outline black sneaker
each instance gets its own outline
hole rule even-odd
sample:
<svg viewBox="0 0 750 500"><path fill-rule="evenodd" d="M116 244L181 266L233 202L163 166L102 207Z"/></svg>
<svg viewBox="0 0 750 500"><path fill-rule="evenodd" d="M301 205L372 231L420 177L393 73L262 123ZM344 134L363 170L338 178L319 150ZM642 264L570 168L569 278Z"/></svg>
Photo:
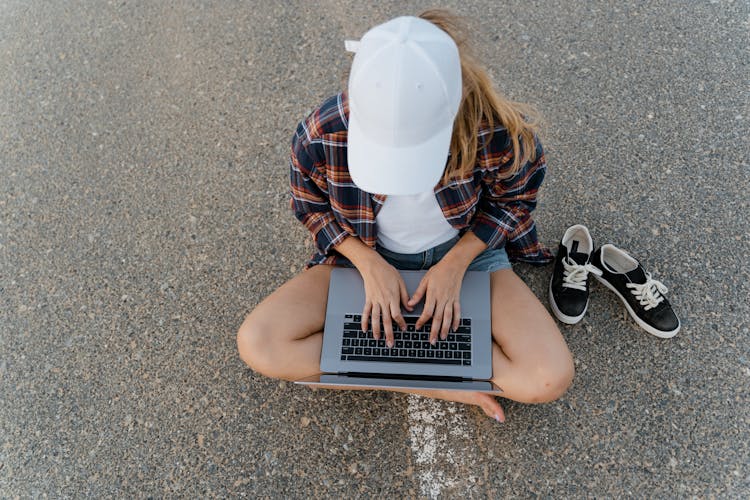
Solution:
<svg viewBox="0 0 750 500"><path fill-rule="evenodd" d="M640 327L653 335L662 338L670 338L677 334L680 328L680 322L665 296L668 290L662 283L652 278L650 274L645 271L638 261L622 250L610 244L607 244L596 250L592 258L592 264L603 272L597 279L608 288L617 294L626 307L630 315Z"/></svg>
<svg viewBox="0 0 750 500"><path fill-rule="evenodd" d="M560 243L549 287L549 299L552 311L561 322L568 324L574 324L580 321L586 313L589 299L589 289L588 274L601 272L590 264L590 256L593 249L592 239L587 228L582 225L574 225L567 229Z"/></svg>

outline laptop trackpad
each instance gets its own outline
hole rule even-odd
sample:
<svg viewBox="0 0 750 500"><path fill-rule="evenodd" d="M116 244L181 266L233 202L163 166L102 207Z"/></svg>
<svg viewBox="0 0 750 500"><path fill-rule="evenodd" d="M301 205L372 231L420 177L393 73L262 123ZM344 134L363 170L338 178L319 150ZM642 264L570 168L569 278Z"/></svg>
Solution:
<svg viewBox="0 0 750 500"><path fill-rule="evenodd" d="M294 382L305 385L335 388L390 389L423 390L455 390L490 393L500 395L503 391L492 383L488 381L484 381L436 379L416 379L391 377L385 378L371 376L324 374L314 376Z"/></svg>

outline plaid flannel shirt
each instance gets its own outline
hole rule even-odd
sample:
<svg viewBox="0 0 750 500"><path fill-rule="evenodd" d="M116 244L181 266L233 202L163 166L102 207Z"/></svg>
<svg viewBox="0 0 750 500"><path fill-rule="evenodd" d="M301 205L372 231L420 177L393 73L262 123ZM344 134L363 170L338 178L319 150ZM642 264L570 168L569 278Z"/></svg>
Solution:
<svg viewBox="0 0 750 500"><path fill-rule="evenodd" d="M376 216L387 196L364 192L354 184L348 171L347 152L348 103L345 92L329 98L298 125L292 141L290 160L291 207L295 215L311 232L317 250L307 264L308 268L321 263L337 265L349 261L335 250L335 246L348 235L359 237L369 247L374 248L376 243ZM464 178L451 180L448 184L439 183L435 190L436 197L447 221L462 234L469 229L490 248L505 247L510 259L535 264L544 264L551 261L552 255L537 239L535 224L530 214L535 207L537 191L545 175L546 167L542 145L536 140L536 160L525 164L514 176L506 177L513 160L512 144L504 127L497 126L490 142L481 146L473 172ZM480 128L480 143L490 130Z"/></svg>

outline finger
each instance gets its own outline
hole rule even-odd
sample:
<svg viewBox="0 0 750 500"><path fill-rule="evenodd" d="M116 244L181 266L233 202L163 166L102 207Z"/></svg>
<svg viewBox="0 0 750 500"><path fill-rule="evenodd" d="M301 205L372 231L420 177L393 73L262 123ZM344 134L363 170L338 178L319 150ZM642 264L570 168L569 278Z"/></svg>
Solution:
<svg viewBox="0 0 750 500"><path fill-rule="evenodd" d="M380 323L381 313L379 304L375 303L372 307L372 327L373 335L375 339L380 339Z"/></svg>
<svg viewBox="0 0 750 500"><path fill-rule="evenodd" d="M453 307L453 319L452 330L455 332L458 328L460 324L461 318L460 302L459 301L455 301Z"/></svg>
<svg viewBox="0 0 750 500"><path fill-rule="evenodd" d="M434 336L435 342L439 339L440 335L440 330L442 322L442 314L437 312L433 317L431 328L431 335Z"/></svg>
<svg viewBox="0 0 750 500"><path fill-rule="evenodd" d="M433 314L435 309L435 304L433 300L429 298L425 300L425 302L422 313L419 317L415 323L415 329L420 329L425 324L429 321Z"/></svg>
<svg viewBox="0 0 750 500"><path fill-rule="evenodd" d="M389 307L384 307L382 310L382 318L385 335L386 340L393 339L393 324Z"/></svg>
<svg viewBox="0 0 750 500"><path fill-rule="evenodd" d="M429 289L426 294L424 299L424 303L423 312L417 320L415 324L415 328L418 329L422 327L432 316L434 314L436 303L432 293Z"/></svg>
<svg viewBox="0 0 750 500"><path fill-rule="evenodd" d="M362 314L361 324L361 328L363 332L367 332L368 328L369 321L369 317L371 312L372 306L371 302L367 301L364 307Z"/></svg>
<svg viewBox="0 0 750 500"><path fill-rule="evenodd" d="M391 304L391 315L394 321L399 327L402 331L406 330L406 323L401 313L400 304ZM393 343L394 339L392 331L389 338L388 332L386 330L386 342L389 347L393 347Z"/></svg>
<svg viewBox="0 0 750 500"><path fill-rule="evenodd" d="M424 325L428 323L431 318L434 319L430 328L429 342L434 345L437 342L440 329L435 327L435 322L433 315L435 311L435 302L430 298L426 299L422 315L420 316L415 324L415 328L419 329Z"/></svg>
<svg viewBox="0 0 750 500"><path fill-rule="evenodd" d="M441 329L441 337L444 341L447 337L450 329L450 327L453 317L453 305L449 303L442 307L443 313Z"/></svg>
<svg viewBox="0 0 750 500"><path fill-rule="evenodd" d="M437 340L442 340L442 320L444 312L444 306L441 306L436 298L432 319L431 332L435 335Z"/></svg>
<svg viewBox="0 0 750 500"><path fill-rule="evenodd" d="M424 295L427 289L427 280L425 275L420 282L417 289L414 294L408 302L407 305L412 306L416 305L420 301Z"/></svg>
<svg viewBox="0 0 750 500"><path fill-rule="evenodd" d="M403 278L399 278L399 285L400 299L405 308L410 311L413 310L413 306L409 305L409 298L407 289L405 284ZM404 325L399 325L403 328L405 328L405 322Z"/></svg>

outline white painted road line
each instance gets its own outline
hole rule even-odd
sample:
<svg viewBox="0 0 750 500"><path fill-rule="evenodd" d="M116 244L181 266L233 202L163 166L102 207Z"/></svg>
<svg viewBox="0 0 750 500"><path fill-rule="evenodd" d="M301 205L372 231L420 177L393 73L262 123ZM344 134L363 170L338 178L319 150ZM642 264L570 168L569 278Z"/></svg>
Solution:
<svg viewBox="0 0 750 500"><path fill-rule="evenodd" d="M415 463L415 474L419 483L421 494L429 498L437 498L444 492L460 493L471 490L477 484L477 476L472 473L477 470L477 454L476 445L468 419L464 416L463 409L457 404L414 395L408 395L408 413L411 448Z"/></svg>

